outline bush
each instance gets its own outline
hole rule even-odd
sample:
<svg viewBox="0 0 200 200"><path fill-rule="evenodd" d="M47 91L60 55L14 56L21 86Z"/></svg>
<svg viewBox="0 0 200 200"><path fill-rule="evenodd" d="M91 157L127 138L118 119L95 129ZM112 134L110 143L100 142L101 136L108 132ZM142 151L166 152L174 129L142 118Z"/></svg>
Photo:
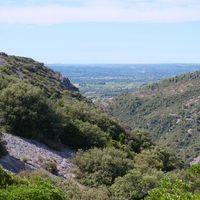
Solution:
<svg viewBox="0 0 200 200"><path fill-rule="evenodd" d="M11 185L17 183L18 181L16 177L12 174L3 170L3 168L0 164L0 188L5 188L8 186L6 185Z"/></svg>
<svg viewBox="0 0 200 200"><path fill-rule="evenodd" d="M42 168L46 170L55 175L58 175L58 172L56 163L53 161L47 161L42 164Z"/></svg>
<svg viewBox="0 0 200 200"><path fill-rule="evenodd" d="M57 114L54 110L53 107L44 94L41 90L34 87L30 84L20 81L19 83L13 84L11 86L4 89L0 92L0 110L1 114L0 119L0 125L4 126L7 132L8 132L26 137L45 141L45 138L48 138L48 140L54 140L59 138L60 127L58 125L60 119Z"/></svg>
<svg viewBox="0 0 200 200"><path fill-rule="evenodd" d="M29 159L28 155L24 154L23 156L22 154L21 161L23 162L27 162Z"/></svg>
<svg viewBox="0 0 200 200"><path fill-rule="evenodd" d="M144 199L147 200L155 200L159 199L168 200L174 199L172 200L187 200L191 199L192 200L196 200L200 198L200 193L192 194L194 193L190 192L190 184L188 184L184 182L181 180L176 180L175 183L173 183L168 179L164 179L159 183L158 187L153 189L149 191L149 195Z"/></svg>
<svg viewBox="0 0 200 200"><path fill-rule="evenodd" d="M102 150L97 148L96 148L83 152L85 151L79 150L73 160L73 161L78 167L77 174L77 178L83 183L87 185L93 186L104 185L111 185L117 177L125 175L126 173L129 169L133 168L133 161L129 159L127 153L124 152L114 148L106 148Z"/></svg>
<svg viewBox="0 0 200 200"><path fill-rule="evenodd" d="M36 170L32 172L31 172L29 177L32 176L39 176L46 180L48 180L55 186L61 188L61 189L66 196L71 200L78 200L76 199L85 200L90 200L88 199L96 200L109 199L111 200L110 195L111 195L107 187L102 187L102 186L98 188L99 187L92 188L81 186L75 180L65 179L64 179L60 177L54 177L50 175L50 174L43 170ZM115 197L113 200L117 200Z"/></svg>
<svg viewBox="0 0 200 200"><path fill-rule="evenodd" d="M4 52L0 52L0 56L3 56L8 57L8 55Z"/></svg>
<svg viewBox="0 0 200 200"><path fill-rule="evenodd" d="M7 189L0 189L0 199L13 200L18 200L16 199L25 200L66 200L67 198L58 187L53 186L49 181L44 180L39 177L35 177L35 179L33 183L23 184L13 185L9 185L5 188Z"/></svg>
<svg viewBox="0 0 200 200"><path fill-rule="evenodd" d="M111 186L111 190L113 194L121 198L134 199L143 199L148 193L148 191L156 186L158 181L160 181L162 177L163 179L164 173L164 172L156 170L156 169L149 168L148 170L148 167L145 173L143 173L137 169L130 170L124 177L119 177L115 179L115 183Z"/></svg>
<svg viewBox="0 0 200 200"><path fill-rule="evenodd" d="M140 153L143 149L151 148L150 147L154 146L154 145L151 139L149 132L145 131L147 130L141 129L134 129L134 130L128 133L127 134L127 145L129 145L133 151L138 152L136 153Z"/></svg>
<svg viewBox="0 0 200 200"><path fill-rule="evenodd" d="M5 146L5 142L2 141L1 136L2 138L2 133L0 133L0 158L6 155L7 153L6 147Z"/></svg>

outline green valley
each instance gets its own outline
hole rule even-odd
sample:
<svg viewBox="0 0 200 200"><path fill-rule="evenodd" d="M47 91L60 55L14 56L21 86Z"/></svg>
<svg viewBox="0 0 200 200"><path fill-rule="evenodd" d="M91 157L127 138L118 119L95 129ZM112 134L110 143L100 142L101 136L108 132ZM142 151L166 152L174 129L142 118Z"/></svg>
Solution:
<svg viewBox="0 0 200 200"><path fill-rule="evenodd" d="M16 174L6 171L0 165L0 199L43 200L48 199L53 200L82 199L113 200L130 199L140 200L145 199L149 200L160 199L180 199L180 193L184 200L200 198L199 181L200 165L189 166L180 159L185 157L181 154L187 143L197 147L199 123L198 94L198 79L200 72L190 73L165 80L160 83L153 83L133 93L124 93L105 103L110 113L118 118L118 120L80 93L77 87L72 84L69 79L47 67L43 64L30 58L15 56L10 56L2 52L0 56L0 126L1 132L19 136L16 138L32 139L31 151L35 151L33 146L38 142L46 145L52 150L60 151L63 146L68 146L75 152L69 163L74 166L70 173L70 178L58 177L57 162L53 157L49 159L38 155L35 164L41 163L44 170L36 170L30 171L25 169ZM164 142L177 151L175 144L181 145L179 159L172 150L163 147ZM5 144L0 136L0 157L7 155ZM28 155L24 154L21 160L13 158L14 162L29 162ZM177 141L173 141L172 133L173 129L177 131ZM185 161L190 161L192 155L188 153ZM162 109L162 113L157 114L158 108ZM181 129L184 137L176 129ZM194 152L198 154L199 149L195 148ZM61 164L67 160L61 158ZM160 142L155 140L160 135ZM119 120L124 121L121 126ZM162 125L162 130L157 125ZM17 152L17 148L11 150ZM132 129L127 128L132 125Z"/></svg>

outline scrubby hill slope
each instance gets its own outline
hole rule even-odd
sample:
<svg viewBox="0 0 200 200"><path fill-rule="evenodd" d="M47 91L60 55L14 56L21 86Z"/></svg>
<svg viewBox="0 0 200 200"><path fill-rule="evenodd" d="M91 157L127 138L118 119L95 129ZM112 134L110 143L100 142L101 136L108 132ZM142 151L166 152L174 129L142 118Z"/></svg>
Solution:
<svg viewBox="0 0 200 200"><path fill-rule="evenodd" d="M1 72L4 73L11 75L15 75L18 77L16 78L24 79L28 80L30 83L34 85L45 89L49 94L54 92L59 94L63 90L65 89L73 91L78 91L78 87L77 89L73 84L72 85L68 78L64 77L58 72L56 72L52 70L47 67L42 63L36 61L30 58L17 56L8 56L8 55L4 53L0 53L0 62Z"/></svg>
<svg viewBox="0 0 200 200"><path fill-rule="evenodd" d="M60 150L64 143L73 149L78 150L71 161L76 167L73 172L75 176L76 181L65 180L47 175L42 172L20 172L17 176L4 171L0 165L0 199L11 199L15 198L22 199L95 199L144 199L148 194L151 189L162 189L167 185L156 188L161 184L158 182L164 178L171 187L175 188L172 195L179 195L181 190L181 195L200 196L196 184L195 180L192 176L194 184L187 185L190 179L186 180L184 167L186 167L182 161L176 157L174 153L156 145L152 142L148 132L141 129L136 129L132 131L126 131L118 124L116 120L94 105L91 101L84 97L71 85L71 89L67 87L60 79L61 75L47 68L40 63L28 58L12 56L0 53L0 125L1 131L14 134L22 137L12 137L8 134L4 134L4 138L8 143L7 148L13 162L21 160L29 165L38 164L46 169L53 166L53 170L48 170L55 174L66 175L71 165L63 157L69 156L60 152L51 150L37 141L47 144L49 147ZM175 185L178 178L178 183L185 179L184 188ZM152 200L157 192L152 191ZM4 153L0 145L0 156ZM37 151L42 152L42 156L39 155ZM48 157L52 157L49 161ZM195 191L191 187L195 187Z"/></svg>
<svg viewBox="0 0 200 200"><path fill-rule="evenodd" d="M150 84L135 92L131 93L124 93L106 103L107 107L106 108L112 115L128 125L132 128L138 127L147 129L151 134L153 141L157 142L157 143L175 150L178 156L187 162L189 162L200 154L200 150L199 146L200 142L200 70L193 73L188 73L170 78L157 83Z"/></svg>
<svg viewBox="0 0 200 200"><path fill-rule="evenodd" d="M117 122L106 113L95 106L92 102L81 95L76 87L71 84L69 80L58 72L55 72L42 64L29 58L14 56L9 56L2 52L0 55L0 125L2 130L6 132L11 133L28 138L36 139L54 148L59 148L60 143L63 143L75 149L82 148L89 148L93 146L101 147L105 147L111 138L116 139L124 130Z"/></svg>

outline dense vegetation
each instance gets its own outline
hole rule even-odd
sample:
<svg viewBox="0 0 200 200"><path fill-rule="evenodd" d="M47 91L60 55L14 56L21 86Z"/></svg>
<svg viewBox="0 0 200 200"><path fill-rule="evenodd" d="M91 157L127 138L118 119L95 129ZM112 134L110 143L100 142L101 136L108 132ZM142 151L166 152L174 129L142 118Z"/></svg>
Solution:
<svg viewBox="0 0 200 200"><path fill-rule="evenodd" d="M67 89L59 79L55 78L57 73L28 58L9 56L4 53L0 53L0 124L2 131L41 141L53 148L59 149L61 144L65 144L77 150L76 154L71 160L76 166L73 172L76 177L71 180L65 180L48 174L43 172L30 172L24 171L17 175L6 172L0 167L0 199L66 199L145 199L161 199L165 198L162 191L165 190L175 199L179 199L180 193L184 196L193 199L199 196L199 166L193 167L189 171L182 161L176 157L174 153L158 146L153 143L148 132L143 129L135 129L131 131L127 131L113 118L96 106L72 87L72 90ZM0 148L1 155L4 155L5 151L2 142ZM170 187L175 187L172 192ZM51 172L56 175L56 171ZM190 172L190 176L186 175ZM44 166L45 169L49 166Z"/></svg>
<svg viewBox="0 0 200 200"><path fill-rule="evenodd" d="M26 178L18 176L16 176L10 173L3 170L1 166L0 167L0 198L1 200L5 199L10 200L24 199L39 200L37 199L43 200L41 199L48 200L61 200L68 199L66 195L64 195L64 194L59 187L55 186L47 180L42 179L41 177L36 175L32 176L27 176Z"/></svg>
<svg viewBox="0 0 200 200"><path fill-rule="evenodd" d="M0 133L0 158L7 154L7 153L4 142L2 141L1 136L2 138L2 133Z"/></svg>
<svg viewBox="0 0 200 200"><path fill-rule="evenodd" d="M90 199L95 199L99 200L104 199L117 200L126 199L128 200L133 199L137 200L141 199L152 200L162 199L188 200L188 199L195 200L199 199L200 195L199 190L200 185L199 184L200 165L193 166L188 170L177 170L173 172L166 173L144 165L141 167L135 165L135 167L127 172L124 176L118 176L112 185L102 184L102 182L98 183L99 179L93 179L100 176L100 180L108 181L105 174L101 175L98 171L98 175L90 176L91 180L87 183L87 187L81 185L74 180L64 179L57 177L53 177L45 171L36 171L32 172L28 171L23 171L16 175L6 172L0 167L0 199L16 200L19 199L23 200L28 199L32 200L33 199L41 200L45 199L56 200L73 199L71 200L81 199L85 200ZM107 158L116 151L113 149L108 151L112 154L108 155L104 154L103 164L100 165L105 168L103 170L112 169L115 171L110 171L113 175L117 173L122 173L128 168L121 165L122 164ZM95 182L99 184L94 187L88 187L90 184ZM123 157L121 152L119 156L115 155L115 157ZM87 162L91 159L87 158ZM116 165L112 166L113 162ZM129 168L132 164L130 162ZM116 170L120 169L122 172ZM96 153L97 148L94 152ZM119 165L116 169L114 168ZM89 168L87 168L88 172Z"/></svg>
<svg viewBox="0 0 200 200"><path fill-rule="evenodd" d="M137 91L132 93L124 93L107 102L107 110L115 117L127 124L132 128L137 127L146 129L150 134L154 142L175 150L178 156L185 162L189 162L200 154L200 150L199 146L200 138L199 132L200 128L200 114L199 116L200 109L199 104L200 90L199 86L200 80L200 71L195 71L197 72L182 74L184 75L175 76L157 83L149 84Z"/></svg>
<svg viewBox="0 0 200 200"><path fill-rule="evenodd" d="M75 149L81 148L85 149L96 146L97 147L105 147L110 139L117 139L119 134L123 133L124 129L112 118L100 109L94 106L92 102L81 96L79 92L67 90L61 82L55 78L58 73L51 70L36 62L31 59L27 58L3 55L0 57L6 61L6 65L0 66L0 123L2 130L14 134L39 140L51 146L58 147L60 142L70 146Z"/></svg>

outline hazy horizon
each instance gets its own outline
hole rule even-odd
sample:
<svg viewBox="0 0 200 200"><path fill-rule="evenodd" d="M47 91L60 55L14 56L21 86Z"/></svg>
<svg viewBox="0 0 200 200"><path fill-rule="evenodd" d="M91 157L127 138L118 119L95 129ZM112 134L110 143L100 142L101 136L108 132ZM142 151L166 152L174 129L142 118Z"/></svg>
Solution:
<svg viewBox="0 0 200 200"><path fill-rule="evenodd" d="M29 0L25 1L21 0L8 0L0 2L0 30L1 34L0 41L1 47L0 51L5 52L10 55L25 56L44 63L60 63L85 64L92 63L96 64L107 63L195 63L200 63L200 41L199 37L200 33L200 0L178 0L174 1L170 0L93 0L45 0L41 1L37 0Z"/></svg>

